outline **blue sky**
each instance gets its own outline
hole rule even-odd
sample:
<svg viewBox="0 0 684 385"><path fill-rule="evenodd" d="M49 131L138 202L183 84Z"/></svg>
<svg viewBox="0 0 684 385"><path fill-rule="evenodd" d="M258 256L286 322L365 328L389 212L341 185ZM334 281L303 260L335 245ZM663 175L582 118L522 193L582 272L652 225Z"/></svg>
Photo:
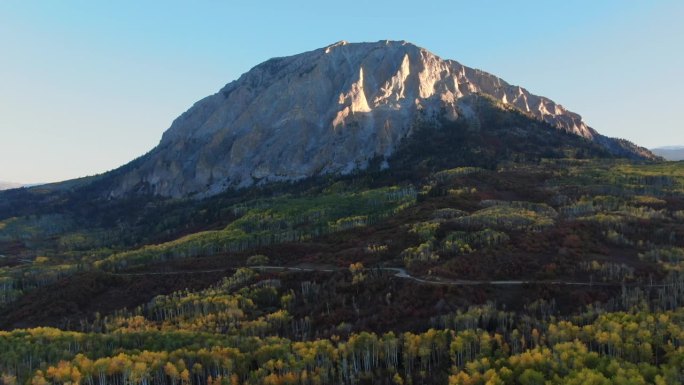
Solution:
<svg viewBox="0 0 684 385"><path fill-rule="evenodd" d="M586 122L606 135L626 138L648 147L684 143L684 128L680 116L684 102L684 4L681 0L465 1L242 1L7 1L0 2L0 179L27 183L56 181L103 172L119 166L153 148L173 119L199 100L266 59L315 49L339 41L408 40L439 55L492 73L560 103L583 116Z"/></svg>

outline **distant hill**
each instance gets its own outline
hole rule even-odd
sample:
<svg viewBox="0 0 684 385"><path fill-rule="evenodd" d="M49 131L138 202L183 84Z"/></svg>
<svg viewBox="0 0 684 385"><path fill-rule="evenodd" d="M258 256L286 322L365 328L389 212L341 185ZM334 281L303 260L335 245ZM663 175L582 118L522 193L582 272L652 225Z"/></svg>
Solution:
<svg viewBox="0 0 684 385"><path fill-rule="evenodd" d="M677 161L684 160L684 146L665 146L667 147L662 147L651 149L653 153L666 159L672 161Z"/></svg>
<svg viewBox="0 0 684 385"><path fill-rule="evenodd" d="M23 185L24 184L11 182L0 181L0 190L5 190L22 187Z"/></svg>

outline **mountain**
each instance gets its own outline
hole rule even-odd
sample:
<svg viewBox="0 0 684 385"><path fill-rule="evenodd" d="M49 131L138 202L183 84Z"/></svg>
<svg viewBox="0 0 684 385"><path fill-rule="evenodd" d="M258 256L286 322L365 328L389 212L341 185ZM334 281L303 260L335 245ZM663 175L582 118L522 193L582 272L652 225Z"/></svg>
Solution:
<svg viewBox="0 0 684 385"><path fill-rule="evenodd" d="M633 158L654 158L653 154L628 142L603 137L583 122L581 116L544 97L531 94L522 87L510 85L498 77L451 60L444 60L424 49L403 41L385 41L351 44L343 41L324 48L292 56L272 59L258 65L214 94L201 100L175 120L163 136L158 146L146 155L120 170L109 195L115 197L141 191L167 197L178 197L190 195L208 196L233 188L240 188L272 182L295 181L326 174L347 174L367 168L372 159L389 159L403 140L412 136L418 122L467 120L477 122L479 118L468 96L481 95L490 98L503 109L513 109L559 130L581 137L598 144L614 155Z"/></svg>
<svg viewBox="0 0 684 385"><path fill-rule="evenodd" d="M263 64L181 116L153 151L113 171L74 180L0 192L0 384L153 384L157 385L270 384L478 384L683 383L684 260L684 162L647 162L655 155L624 140L606 138L585 125L579 116L486 74L435 57L423 49L404 43L339 45Z"/></svg>
<svg viewBox="0 0 684 385"><path fill-rule="evenodd" d="M651 152L668 160L673 161L679 161L684 160L684 146L668 146L664 147L655 148L651 149Z"/></svg>
<svg viewBox="0 0 684 385"><path fill-rule="evenodd" d="M18 188L23 186L23 184L11 182L0 181L0 190L6 190L11 189Z"/></svg>

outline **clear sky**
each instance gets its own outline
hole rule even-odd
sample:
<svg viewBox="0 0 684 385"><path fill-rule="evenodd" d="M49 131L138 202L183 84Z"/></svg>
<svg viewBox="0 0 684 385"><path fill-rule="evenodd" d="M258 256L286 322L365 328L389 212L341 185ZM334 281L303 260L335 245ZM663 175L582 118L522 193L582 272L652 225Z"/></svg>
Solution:
<svg viewBox="0 0 684 385"><path fill-rule="evenodd" d="M213 93L255 65L271 57L289 55L319 48L340 40L355 41L408 40L439 55L492 73L551 99L582 115L587 123L606 135L626 138L646 147L684 144L684 127L681 116L684 106L684 0L589 0L373 1L162 1L29 1L9 0L0 2L0 180L30 183L55 181L103 172L117 167L154 148L172 120L199 99Z"/></svg>

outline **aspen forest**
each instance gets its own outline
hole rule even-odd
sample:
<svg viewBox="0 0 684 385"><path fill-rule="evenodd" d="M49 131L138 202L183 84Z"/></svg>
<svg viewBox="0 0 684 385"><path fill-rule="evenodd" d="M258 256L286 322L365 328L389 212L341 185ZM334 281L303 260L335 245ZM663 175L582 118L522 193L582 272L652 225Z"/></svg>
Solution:
<svg viewBox="0 0 684 385"><path fill-rule="evenodd" d="M472 151L455 151L444 143L456 143L468 130L445 130L430 136L418 129L417 140L401 146L388 169L372 162L368 171L226 192L206 199L129 198L117 200L96 200L104 182L74 182L68 186L4 191L0 207L0 383L7 385L128 385L389 384L401 385L684 384L684 163L637 161L611 157L570 134L544 138L544 127L529 129L550 143L545 147L533 141L504 147L506 137L497 130L462 145ZM503 119L492 112L489 118L505 127L527 118L520 114Z"/></svg>

